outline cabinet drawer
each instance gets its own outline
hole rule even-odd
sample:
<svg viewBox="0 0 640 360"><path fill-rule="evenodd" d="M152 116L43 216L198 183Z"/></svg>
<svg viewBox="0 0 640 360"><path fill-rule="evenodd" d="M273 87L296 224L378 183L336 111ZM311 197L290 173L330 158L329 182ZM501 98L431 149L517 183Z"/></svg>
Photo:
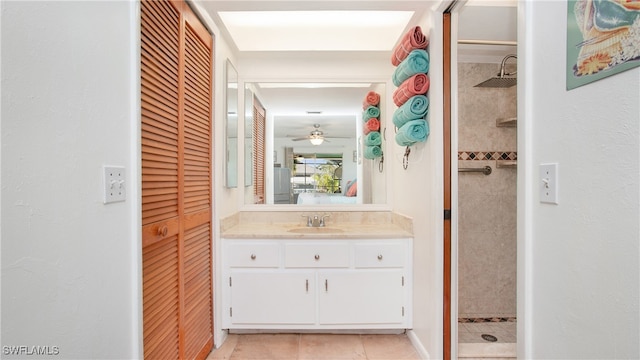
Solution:
<svg viewBox="0 0 640 360"><path fill-rule="evenodd" d="M349 248L348 244L316 244L285 244L285 267L294 268L317 268L332 267L337 268L349 266Z"/></svg>
<svg viewBox="0 0 640 360"><path fill-rule="evenodd" d="M279 267L280 261L280 253L278 244L274 243L259 243L244 243L240 244L236 243L228 245L228 254L227 254L230 267Z"/></svg>
<svg viewBox="0 0 640 360"><path fill-rule="evenodd" d="M406 260L406 247L404 243L386 243L382 244L355 244L355 268L380 268L401 267L405 266Z"/></svg>

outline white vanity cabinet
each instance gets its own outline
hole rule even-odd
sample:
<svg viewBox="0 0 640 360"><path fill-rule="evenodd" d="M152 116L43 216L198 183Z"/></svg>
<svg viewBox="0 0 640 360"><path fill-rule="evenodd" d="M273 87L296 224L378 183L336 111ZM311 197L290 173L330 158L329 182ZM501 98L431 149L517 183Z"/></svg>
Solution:
<svg viewBox="0 0 640 360"><path fill-rule="evenodd" d="M223 328L234 329L401 329L411 328L411 278L412 240L408 238L396 239L344 239L289 239L267 240L223 239L223 275Z"/></svg>

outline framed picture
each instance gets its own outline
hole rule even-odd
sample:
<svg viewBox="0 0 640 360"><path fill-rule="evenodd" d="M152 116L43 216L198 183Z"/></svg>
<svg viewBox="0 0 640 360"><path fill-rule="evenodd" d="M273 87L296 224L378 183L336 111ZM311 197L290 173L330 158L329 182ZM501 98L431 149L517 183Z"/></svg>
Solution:
<svg viewBox="0 0 640 360"><path fill-rule="evenodd" d="M635 67L640 65L640 1L626 0L567 0L567 44L566 89L570 90Z"/></svg>

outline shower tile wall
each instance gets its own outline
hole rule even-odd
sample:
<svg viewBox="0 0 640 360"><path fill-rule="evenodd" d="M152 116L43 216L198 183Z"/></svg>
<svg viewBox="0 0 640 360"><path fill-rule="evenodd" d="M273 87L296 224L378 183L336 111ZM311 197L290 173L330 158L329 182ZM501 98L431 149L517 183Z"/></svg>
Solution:
<svg viewBox="0 0 640 360"><path fill-rule="evenodd" d="M459 123L458 127L459 151L458 167L481 167L488 165L492 167L493 173L487 176L480 173L459 173L458 272L458 288L459 318L477 318L501 316L512 317L516 314L516 167L496 168L496 159L513 160L517 158L516 127L496 127L496 119L516 117L516 86L509 88L476 88L472 86L495 76L499 71L499 64L459 63Z"/></svg>

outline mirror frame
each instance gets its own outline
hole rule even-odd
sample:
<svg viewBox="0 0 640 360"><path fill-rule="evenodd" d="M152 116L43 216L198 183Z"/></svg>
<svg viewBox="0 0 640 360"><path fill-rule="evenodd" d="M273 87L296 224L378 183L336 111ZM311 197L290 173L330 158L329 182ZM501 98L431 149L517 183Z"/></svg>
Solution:
<svg viewBox="0 0 640 360"><path fill-rule="evenodd" d="M224 176L225 188L237 188L239 175L238 171L239 149L239 141L238 143L239 129L238 125L239 119L239 93L238 89L239 83L239 79L238 72L229 59L225 61L223 92L224 91L224 143ZM235 150L230 143L233 138L230 130L232 126L235 126ZM235 125L233 125L229 110L235 107ZM235 98L233 95L233 85L235 82Z"/></svg>
<svg viewBox="0 0 640 360"><path fill-rule="evenodd" d="M386 163L384 167L384 177L386 192L385 202L376 204L324 204L310 205L288 204L256 204L246 203L246 193L240 200L241 206L240 211L261 211L304 212L316 212L320 211L325 212L332 211L337 212L360 211L391 211L393 208L393 193L391 164ZM361 83L363 82L384 84L384 97L386 104L384 112L385 122L386 137L383 142L386 151L385 156L387 162L395 158L396 148L393 137L388 135L393 133L394 129L392 121L393 109L393 93L395 86L390 78L380 78L364 80L360 78L355 79L351 78L331 79L327 78L317 79L295 78L297 79L265 78L249 78L240 80L243 89L247 90L247 84L258 83L284 83L288 82L303 83ZM265 153L273 152L273 145L268 144ZM362 161L361 154L361 149L358 149L358 160ZM252 139L252 136L247 137L243 132L245 142ZM274 136L267 130L267 138ZM253 184L247 184L245 179L246 187ZM250 91L252 96L257 95ZM246 116L245 112L242 117Z"/></svg>

